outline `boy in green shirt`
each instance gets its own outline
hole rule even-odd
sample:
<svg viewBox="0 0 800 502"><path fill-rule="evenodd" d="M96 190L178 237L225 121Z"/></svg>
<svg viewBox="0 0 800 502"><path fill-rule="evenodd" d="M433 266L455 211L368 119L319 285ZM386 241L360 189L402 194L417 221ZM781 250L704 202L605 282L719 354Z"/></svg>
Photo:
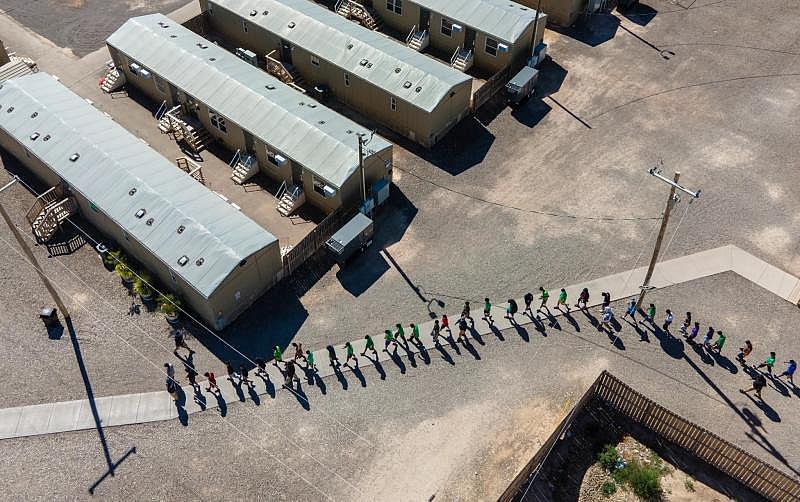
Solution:
<svg viewBox="0 0 800 502"><path fill-rule="evenodd" d="M274 357L273 364L278 367L278 363L282 362L282 351L280 347L281 346L276 345L274 349L273 355Z"/></svg>
<svg viewBox="0 0 800 502"><path fill-rule="evenodd" d="M315 361L313 353L309 350L307 350L306 353L306 357L307 367L313 369L311 370L315 370L317 369L315 363Z"/></svg>
<svg viewBox="0 0 800 502"><path fill-rule="evenodd" d="M549 292L541 286L539 287L540 293L541 304L540 306L537 310L537 312L541 311L543 308L547 309L547 302L549 298Z"/></svg>
<svg viewBox="0 0 800 502"><path fill-rule="evenodd" d="M415 323L411 323L410 326L412 331L411 332L411 340L415 342L414 343L418 344L420 342L419 337L420 337L419 328L417 324Z"/></svg>
<svg viewBox="0 0 800 502"><path fill-rule="evenodd" d="M377 351L375 348L374 342L370 335L366 335L365 338L366 342L364 351L360 354L363 356L367 356L366 355L367 350L371 350L377 358Z"/></svg>
<svg viewBox="0 0 800 502"><path fill-rule="evenodd" d="M484 319L491 324L493 321L491 314L491 309L492 305L489 299L490 298L485 298L484 301L485 302L484 307Z"/></svg>
<svg viewBox="0 0 800 502"><path fill-rule="evenodd" d="M561 288L557 302L556 309L561 310L561 305L564 305L566 307L566 311L570 313L570 308L568 304L567 303L567 294L564 288Z"/></svg>
<svg viewBox="0 0 800 502"><path fill-rule="evenodd" d="M387 329L386 331L385 329L385 346L384 351L387 352L390 345L394 345L393 349L396 351L398 345L391 330Z"/></svg>
<svg viewBox="0 0 800 502"><path fill-rule="evenodd" d="M775 363L776 356L775 352L770 352L770 353L769 357L762 363L760 364L755 368L759 369L763 367L766 367L769 374L771 375L772 374L772 370Z"/></svg>
<svg viewBox="0 0 800 502"><path fill-rule="evenodd" d="M403 327L400 323L397 323L396 326L397 330L395 334L395 341L399 341L402 337L403 342L406 342L406 340Z"/></svg>
<svg viewBox="0 0 800 502"><path fill-rule="evenodd" d="M639 323L644 324L645 321L649 321L651 323L655 322L654 321L655 316L656 312L656 308L654 304L650 302L649 306L646 311L644 319L639 321Z"/></svg>
<svg viewBox="0 0 800 502"><path fill-rule="evenodd" d="M720 354L726 340L726 336L720 331L717 332L718 336L717 340L713 343L713 348L717 350L718 354L719 352Z"/></svg>
<svg viewBox="0 0 800 502"><path fill-rule="evenodd" d="M356 363L356 365L358 364L358 360L354 353L354 349L351 343L349 341L345 343L344 347L346 350L346 360L345 365L348 365L350 359L354 359Z"/></svg>

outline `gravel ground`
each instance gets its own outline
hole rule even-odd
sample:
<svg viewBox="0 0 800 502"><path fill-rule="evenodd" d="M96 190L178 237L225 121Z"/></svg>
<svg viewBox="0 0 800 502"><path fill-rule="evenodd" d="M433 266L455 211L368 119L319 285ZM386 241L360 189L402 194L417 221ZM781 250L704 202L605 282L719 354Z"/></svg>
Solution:
<svg viewBox="0 0 800 502"><path fill-rule="evenodd" d="M598 334L582 316L575 316L580 332L562 319L561 328L547 327L544 336L533 328L502 333L504 342L491 337L473 343L474 352L448 350L454 365L432 351L430 364L416 357L416 368L406 361L402 370L393 363L384 364L385 379L373 368L363 368L364 386L349 372L345 382L326 379L324 397L319 388L303 386L310 402L308 410L284 391L259 403L230 404L223 419L216 410L192 416L186 428L176 421L105 429L114 460L134 445L137 452L124 462L116 477L105 480L97 494L109 499L131 498L160 499L177 496L190 500L246 497L253 492L266 499L379 499L422 500L436 494L437 500L494 500L602 369L607 369L666 406L787 471L798 467L795 408L800 392L796 388L782 397L771 382L764 396L768 406L762 409L736 390L750 381L741 370L719 358L705 360L691 349L650 336L648 344L627 325L621 334L623 345L612 345L606 335ZM729 332L728 358L744 335L753 339L757 358L770 347L780 346L779 359L799 352L796 337L782 335L796 326L800 312L731 273L657 291L651 297L659 307L669 305L679 312L691 307L704 325L709 322ZM95 431L0 441L0 455L13 460L0 466L0 485L8 494L26 490L28 498L72 499L84 497L86 488L103 472L104 461ZM47 476L37 474L45 467Z"/></svg>

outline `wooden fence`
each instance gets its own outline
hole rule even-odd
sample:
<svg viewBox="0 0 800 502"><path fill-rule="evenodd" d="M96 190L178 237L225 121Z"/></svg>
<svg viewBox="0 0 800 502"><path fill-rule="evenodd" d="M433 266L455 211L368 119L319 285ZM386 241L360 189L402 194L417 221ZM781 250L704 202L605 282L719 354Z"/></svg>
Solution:
<svg viewBox="0 0 800 502"><path fill-rule="evenodd" d="M287 278L299 267L319 250L335 232L339 230L357 211L356 207L346 208L342 206L333 211L302 240L290 250L287 254L283 256L283 269L282 278Z"/></svg>
<svg viewBox="0 0 800 502"><path fill-rule="evenodd" d="M561 439L573 420L593 399L599 399L608 406L651 430L662 438L682 448L756 492L771 500L793 502L800 501L800 482L711 432L681 417L639 393L609 373L604 371L591 386L577 405L502 495L500 501L522 500L527 486L533 481L543 465L550 450Z"/></svg>
<svg viewBox="0 0 800 502"><path fill-rule="evenodd" d="M511 77L512 66L507 66L502 70L495 74L473 93L472 98L471 107L473 112L477 111L478 109L488 101L501 89L507 84Z"/></svg>

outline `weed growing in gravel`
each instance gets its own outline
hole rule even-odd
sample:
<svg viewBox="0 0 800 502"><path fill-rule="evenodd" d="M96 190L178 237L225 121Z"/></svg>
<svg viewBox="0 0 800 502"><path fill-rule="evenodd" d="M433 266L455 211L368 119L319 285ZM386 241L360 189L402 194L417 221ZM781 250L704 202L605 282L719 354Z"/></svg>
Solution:
<svg viewBox="0 0 800 502"><path fill-rule="evenodd" d="M614 470L616 462L619 457L617 450L615 446L610 444L606 444L601 452L598 456L598 462L603 469L610 472Z"/></svg>
<svg viewBox="0 0 800 502"><path fill-rule="evenodd" d="M609 497L617 491L617 487L615 483L612 481L607 481L602 485L601 489L602 493L605 497Z"/></svg>

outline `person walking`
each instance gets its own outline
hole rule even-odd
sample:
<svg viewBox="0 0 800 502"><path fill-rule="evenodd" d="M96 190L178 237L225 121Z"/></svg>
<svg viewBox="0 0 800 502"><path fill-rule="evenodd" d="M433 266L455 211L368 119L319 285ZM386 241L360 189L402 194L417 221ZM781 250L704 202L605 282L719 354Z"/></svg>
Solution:
<svg viewBox="0 0 800 502"><path fill-rule="evenodd" d="M692 316L691 312L686 312L686 316L679 331L685 336L689 327L691 324L692 320Z"/></svg>
<svg viewBox="0 0 800 502"><path fill-rule="evenodd" d="M791 360L785 362L787 366L786 370L776 377L779 379L786 376L789 382L794 386L793 377L796 371L797 367L797 363L793 359L789 359Z"/></svg>
<svg viewBox="0 0 800 502"><path fill-rule="evenodd" d="M419 345L421 343L420 340L420 336L419 327L416 323L412 323L409 325L411 329L411 342L415 344L415 345Z"/></svg>
<svg viewBox="0 0 800 502"><path fill-rule="evenodd" d="M555 308L561 311L562 304L566 309L567 314L570 312L570 308L567 302L567 293L565 289L561 287L557 301L557 304Z"/></svg>
<svg viewBox="0 0 800 502"><path fill-rule="evenodd" d="M626 319L629 315L633 321L636 322L635 316L636 312L636 299L632 298L627 305L626 310L621 319Z"/></svg>
<svg viewBox="0 0 800 502"><path fill-rule="evenodd" d="M721 352L726 340L726 336L724 335L722 331L717 331L718 338L717 339L713 344L713 349L715 349L719 355Z"/></svg>
<svg viewBox="0 0 800 502"><path fill-rule="evenodd" d="M654 321L656 313L656 306L652 303L650 303L649 306L646 311L644 318L641 322L639 323L644 324L645 321L649 322L654 325Z"/></svg>
<svg viewBox="0 0 800 502"><path fill-rule="evenodd" d="M540 293L540 297L541 303L537 311L538 312L542 311L543 308L548 310L549 313L549 309L547 309L547 304L549 297L549 292L541 286L539 288Z"/></svg>
<svg viewBox="0 0 800 502"><path fill-rule="evenodd" d="M292 342L292 345L295 351L293 360L296 361L299 359L305 359L302 343L298 342Z"/></svg>
<svg viewBox="0 0 800 502"><path fill-rule="evenodd" d="M286 361L285 366L286 377L284 386L288 389L292 389L294 380L300 381L296 374L296 369L294 360Z"/></svg>
<svg viewBox="0 0 800 502"><path fill-rule="evenodd" d="M506 317L511 320L512 324L516 324L515 315L518 310L518 305L514 299L508 299L508 303Z"/></svg>
<svg viewBox="0 0 800 502"><path fill-rule="evenodd" d="M175 380L175 366L170 363L165 363L164 366L167 377L169 379Z"/></svg>
<svg viewBox="0 0 800 502"><path fill-rule="evenodd" d="M613 310L611 306L606 306L603 311L600 327L601 331L605 329L608 333L612 333L613 329L611 326L611 322L613 318Z"/></svg>
<svg viewBox="0 0 800 502"><path fill-rule="evenodd" d="M489 298L485 298L484 300L484 304L483 319L487 321L490 325L491 324L493 323L493 319L491 315L491 311L492 305Z"/></svg>
<svg viewBox="0 0 800 502"><path fill-rule="evenodd" d="M458 322L459 331L459 335L458 336L457 341L461 341L462 337L466 343L467 340L466 331L468 327L466 320L462 317Z"/></svg>
<svg viewBox="0 0 800 502"><path fill-rule="evenodd" d="M710 348L711 342L713 336L715 331L713 327L709 326L702 342L702 345L707 348Z"/></svg>
<svg viewBox="0 0 800 502"><path fill-rule="evenodd" d="M588 288L583 288L581 292L575 305L577 307L584 311L588 308L588 304L590 296Z"/></svg>
<svg viewBox="0 0 800 502"><path fill-rule="evenodd" d="M326 348L328 353L330 366L334 367L335 368L339 366L340 364L336 353L333 345L328 345Z"/></svg>
<svg viewBox="0 0 800 502"><path fill-rule="evenodd" d="M440 334L441 329L440 324L438 319L435 319L433 327L431 333L434 345L438 346L440 345L439 340L438 340L441 335Z"/></svg>
<svg viewBox="0 0 800 502"><path fill-rule="evenodd" d="M756 369L759 369L766 366L768 374L772 375L772 371L775 363L776 356L774 351L772 351L767 359L756 367Z"/></svg>
<svg viewBox="0 0 800 502"><path fill-rule="evenodd" d="M700 328L700 323L696 321L695 320L694 324L689 333L686 337L687 342L692 343L694 343L695 338L698 336Z"/></svg>
<svg viewBox="0 0 800 502"><path fill-rule="evenodd" d="M674 318L672 313L670 309L666 309L665 314L664 322L662 326L662 330L669 334L671 334L669 330L670 326L672 323Z"/></svg>
<svg viewBox="0 0 800 502"><path fill-rule="evenodd" d="M252 388L253 384L253 381L249 379L249 372L247 366L243 363L241 363L239 368L239 372L241 377L241 382L245 383L248 387Z"/></svg>
<svg viewBox="0 0 800 502"><path fill-rule="evenodd" d="M472 326L474 327L474 319L471 317L470 312L471 308L470 307L470 303L469 301L465 301L464 308L463 306L461 317L463 319L469 319Z"/></svg>
<svg viewBox="0 0 800 502"><path fill-rule="evenodd" d="M354 349L351 343L350 341L346 342L343 348L346 350L346 360L345 365L348 366L351 359L355 359L354 360L357 366L358 364L358 360L356 355L355 357Z"/></svg>
<svg viewBox="0 0 800 502"><path fill-rule="evenodd" d="M404 342L402 343L407 344L407 341L405 337L405 333L401 323L397 323L395 327L398 329L395 333L395 340L399 342L400 338Z"/></svg>
<svg viewBox="0 0 800 502"><path fill-rule="evenodd" d="M226 361L225 366L226 364L227 379L233 384L235 384L235 379L238 379L237 376L235 369L229 361Z"/></svg>
<svg viewBox="0 0 800 502"><path fill-rule="evenodd" d="M204 375L207 379L208 383L208 387L206 387L206 391L215 393L219 392L219 388L216 380L214 372L205 372Z"/></svg>
<svg viewBox="0 0 800 502"><path fill-rule="evenodd" d="M279 345L274 346L273 357L273 364L277 367L279 363L283 362L282 361L282 351Z"/></svg>
<svg viewBox="0 0 800 502"><path fill-rule="evenodd" d="M190 356L196 352L193 350L186 344L182 330L179 329L174 332L174 342L175 346L174 355L178 356L178 348L184 348L189 351Z"/></svg>
<svg viewBox="0 0 800 502"><path fill-rule="evenodd" d="M452 333L451 329L449 325L449 320L446 314L443 314L441 320L441 329L444 330L446 329L451 335Z"/></svg>
<svg viewBox="0 0 800 502"><path fill-rule="evenodd" d="M756 373L752 378L752 386L747 389L740 389L740 393L747 394L750 392L755 391L755 394L758 399L763 401L761 394L762 389L767 385L766 379L762 373Z"/></svg>
<svg viewBox="0 0 800 502"><path fill-rule="evenodd" d="M746 340L744 346L739 348L739 352L736 358L743 366L746 366L746 359L752 351L754 349L750 340Z"/></svg>
<svg viewBox="0 0 800 502"><path fill-rule="evenodd" d="M531 305L534 299L534 295L530 292L527 292L524 296L525 309L524 312L525 313L533 314L531 307Z"/></svg>
<svg viewBox="0 0 800 502"><path fill-rule="evenodd" d="M255 358L256 366L255 374L258 375L268 376L267 372L266 371L266 363L263 358Z"/></svg>
<svg viewBox="0 0 800 502"><path fill-rule="evenodd" d="M393 344L393 352L396 352L398 345L390 328L385 331L384 341L385 345L384 351L389 352L388 347ZM463 322L463 317L462 320Z"/></svg>
<svg viewBox="0 0 800 502"><path fill-rule="evenodd" d="M186 371L187 379L191 386L194 388L195 392L199 392L200 387L197 383L196 378L198 375L197 371L191 366L186 366L185 371Z"/></svg>
<svg viewBox="0 0 800 502"><path fill-rule="evenodd" d="M366 351L371 350L374 354L377 359L378 354L373 340L371 336L369 335L365 335L365 342L366 340L364 351L360 355L366 357Z"/></svg>
<svg viewBox="0 0 800 502"><path fill-rule="evenodd" d="M313 370L311 371L316 371L317 369L315 362L315 358L313 353L309 350L306 350L305 358L306 364L306 368Z"/></svg>
<svg viewBox="0 0 800 502"><path fill-rule="evenodd" d="M605 310L605 308L609 306L611 302L611 296L609 292L601 292L601 297L602 295L603 299L601 307L601 311Z"/></svg>

